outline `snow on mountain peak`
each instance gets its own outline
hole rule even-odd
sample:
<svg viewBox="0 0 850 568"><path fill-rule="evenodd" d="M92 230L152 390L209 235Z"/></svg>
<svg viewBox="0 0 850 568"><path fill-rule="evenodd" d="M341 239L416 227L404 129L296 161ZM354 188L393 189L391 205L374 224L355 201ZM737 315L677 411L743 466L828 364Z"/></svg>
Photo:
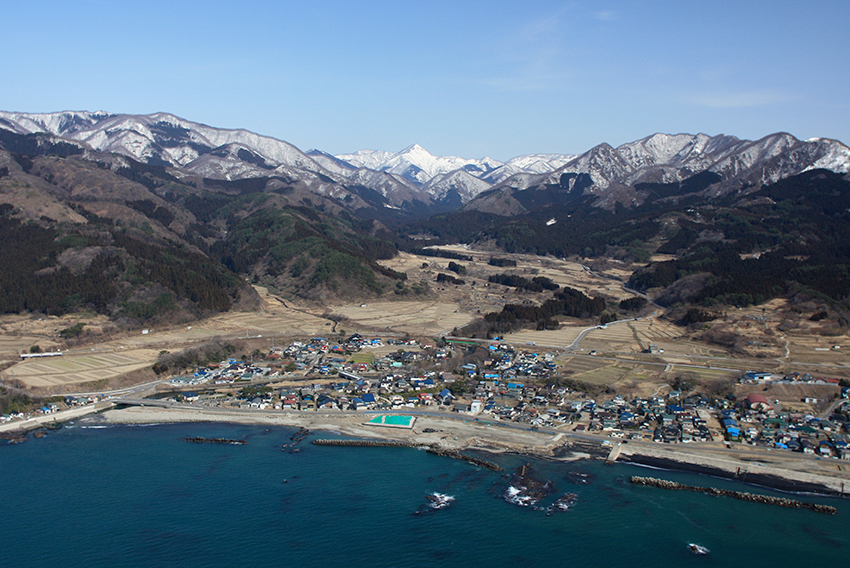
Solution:
<svg viewBox="0 0 850 568"><path fill-rule="evenodd" d="M145 115L112 114L107 112L70 111L43 113L0 112L0 127L19 134L48 133L102 152L121 154L143 162L164 164L196 170L209 177L219 176L229 179L268 176L280 171L309 185L348 183L367 187L390 199L392 195L405 195L404 199L468 200L496 185L521 189L543 184L559 184L563 173L588 174L598 192L614 184L630 186L643 181L675 182L706 170L720 174L725 180L743 179L752 184L769 183L808 169L822 168L842 173L850 173L850 149L840 142L821 137L801 141L782 131L753 142L726 135L657 133L616 147L603 143L578 156L561 154L527 154L503 162L490 158L470 159L453 156L437 156L415 143L397 152L366 150L334 156L317 151L306 154L289 143L242 129L219 129L161 112Z"/></svg>
<svg viewBox="0 0 850 568"><path fill-rule="evenodd" d="M464 201L491 187L493 183L497 183L519 173L538 174L552 172L574 157L569 155L557 154L534 154L512 158L508 163L503 162L487 157L479 159L470 159L453 156L435 156L418 144L414 144L396 153L363 150L350 154L342 154L334 157L350 164L395 174L420 185L435 198L440 199L453 190L457 191Z"/></svg>

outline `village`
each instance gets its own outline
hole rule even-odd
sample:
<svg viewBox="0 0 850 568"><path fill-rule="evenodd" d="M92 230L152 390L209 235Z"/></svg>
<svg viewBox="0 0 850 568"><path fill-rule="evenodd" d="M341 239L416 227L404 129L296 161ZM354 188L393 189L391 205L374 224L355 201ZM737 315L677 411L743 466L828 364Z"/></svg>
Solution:
<svg viewBox="0 0 850 568"><path fill-rule="evenodd" d="M796 372L775 376L768 372L749 371L739 375L734 393L719 396L700 391L699 385L667 385L648 396L611 390L587 392L563 375L557 351L531 351L532 344L518 348L497 339L490 341L365 337L356 333L336 340L315 336L202 367L164 381L155 397L198 406L291 412L400 412L437 413L484 423L513 423L520 427L600 436L604 439L645 440L665 444L706 443L759 446L850 461L850 437L847 430L850 389L837 379ZM38 416L95 403L110 396L68 396L47 403L33 412ZM771 388L785 385L800 387L800 392L821 393L802 397L798 406L769 396ZM0 423L28 420L32 413L17 412L0 416ZM825 391L832 394L830 400L819 399Z"/></svg>
<svg viewBox="0 0 850 568"><path fill-rule="evenodd" d="M773 377L770 373L749 371L740 375L736 391L746 396L710 396L697 390L661 389L652 396L629 396L612 392L593 395L567 386L559 375L556 353L521 350L496 340L481 346L465 341L442 341L442 346L424 341L368 339L355 334L336 344L320 336L273 349L254 362L231 359L196 371L193 375L175 378L170 383L180 391L162 395L194 405L264 410L341 412L346 411L455 413L477 422L512 422L531 429L547 428L565 432L593 434L613 439L650 440L663 444L698 443L744 444L816 455L820 457L850 460L850 437L847 430L850 390L836 379L815 377L805 372ZM810 407L818 403L825 409L820 413L806 412L764 395L770 385L828 386L834 400L820 401L811 396L799 401ZM467 363L461 354L486 349L486 359ZM457 362L457 369L445 370L447 362ZM371 355L371 350L384 351L382 356Z"/></svg>

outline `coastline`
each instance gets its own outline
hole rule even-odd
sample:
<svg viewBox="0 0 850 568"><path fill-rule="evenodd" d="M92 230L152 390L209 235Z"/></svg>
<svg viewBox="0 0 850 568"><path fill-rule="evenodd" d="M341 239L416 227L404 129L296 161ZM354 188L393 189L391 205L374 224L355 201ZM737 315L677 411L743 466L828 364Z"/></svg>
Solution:
<svg viewBox="0 0 850 568"><path fill-rule="evenodd" d="M436 445L448 450L526 455L545 460L570 461L585 459L606 459L612 447L606 438L573 437L566 433L553 434L495 427L480 423L417 415L416 429L383 428L364 424L370 415L348 414L271 413L245 412L213 408L182 407L178 408L130 407L110 410L82 419L84 424L138 424L220 422L298 427L358 438L401 441L421 445ZM619 445L619 462L666 470L690 472L788 492L850 497L850 467L832 460L827 461L803 460L796 456L784 456L779 452L765 453L693 445L661 446L655 443L630 441ZM830 467L833 471L812 472L800 469L813 466Z"/></svg>

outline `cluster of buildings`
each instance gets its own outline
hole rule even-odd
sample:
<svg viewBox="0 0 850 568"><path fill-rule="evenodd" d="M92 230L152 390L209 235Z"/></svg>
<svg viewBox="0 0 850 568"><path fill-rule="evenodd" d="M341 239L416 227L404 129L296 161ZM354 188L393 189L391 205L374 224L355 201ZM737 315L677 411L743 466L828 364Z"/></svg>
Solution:
<svg viewBox="0 0 850 568"><path fill-rule="evenodd" d="M334 379L294 388L247 389L247 395L224 400L218 395L201 398L200 403L237 406L247 408L311 411L326 410L390 410L394 408L428 407L473 416L479 420L512 421L535 427L565 428L578 432L593 432L616 438L648 439L661 443L683 443L717 441L748 443L850 460L850 447L845 414L837 411L827 420L800 413L777 411L765 395L752 394L740 401L731 398L715 400L699 395L688 396L676 390L646 398L627 398L619 394L600 402L548 380L558 370L552 354L519 350L498 341L486 345L486 356L472 359L449 372L422 371L453 355L453 350L481 353L478 343L451 340L444 348L411 340L368 339L356 334L334 344L320 337L274 349L264 358L273 362L268 366L258 366L242 361L231 360L182 379L175 379L175 384L227 383L285 374L274 361L287 361L308 376L328 376ZM745 372L741 384L765 384L830 385L839 381L795 373L773 377L770 373ZM363 350L390 345L399 347L379 357L350 357ZM804 402L819 402L809 397Z"/></svg>
<svg viewBox="0 0 850 568"><path fill-rule="evenodd" d="M850 392L846 388L842 390L842 397L828 418L819 418L813 415L800 412L784 411L774 408L775 401L770 401L762 393L751 393L739 403L731 407L718 410L726 440L800 452L822 456L850 460L850 434L848 434L848 414L850 410Z"/></svg>
<svg viewBox="0 0 850 568"><path fill-rule="evenodd" d="M231 359L199 369L190 376L177 377L171 380L171 384L178 386L193 386L211 383L217 385L230 384L239 381L250 381L264 377L277 375L271 367L255 365L245 361Z"/></svg>
<svg viewBox="0 0 850 568"><path fill-rule="evenodd" d="M43 406L36 408L30 412L13 411L6 414L0 415L0 425L17 420L28 420L34 417L45 415L53 414L63 409L84 406L89 404L93 404L107 397L103 396L83 396L79 397L69 396L64 397L63 405L55 402L46 402Z"/></svg>
<svg viewBox="0 0 850 568"><path fill-rule="evenodd" d="M838 385L840 381L833 378L815 377L808 373L800 373L794 372L780 376L767 372L763 372L747 371L742 377L741 382L748 384L773 384L796 385Z"/></svg>
<svg viewBox="0 0 850 568"><path fill-rule="evenodd" d="M441 404L441 397L430 392L416 392L422 389L433 389L436 383L432 378L395 379L388 377L377 381L365 380L316 383L295 388L283 387L272 389L262 389L266 392L254 393L252 389L240 392L235 400L225 401L225 403L245 409L255 408L262 409L313 411L324 410L362 410L404 408ZM207 400L215 401L214 397ZM218 400L217 405L224 401Z"/></svg>
<svg viewBox="0 0 850 568"><path fill-rule="evenodd" d="M16 420L26 420L32 417L32 413L13 411L6 414L0 415L0 424L4 424L11 421Z"/></svg>

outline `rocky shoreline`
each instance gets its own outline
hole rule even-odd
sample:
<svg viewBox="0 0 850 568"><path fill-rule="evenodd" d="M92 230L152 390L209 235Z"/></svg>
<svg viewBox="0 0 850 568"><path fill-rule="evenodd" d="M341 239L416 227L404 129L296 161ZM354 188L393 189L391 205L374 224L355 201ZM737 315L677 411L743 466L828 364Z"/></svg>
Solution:
<svg viewBox="0 0 850 568"><path fill-rule="evenodd" d="M391 440L363 440L317 439L312 441L312 444L322 446L353 447L391 447L414 448L424 446L414 442ZM427 447L428 453L444 457L462 460L477 466L494 471L503 471L502 467L492 462L475 457L460 453L459 451L442 447L438 444L433 444Z"/></svg>
<svg viewBox="0 0 850 568"><path fill-rule="evenodd" d="M648 467L659 470L680 471L735 481L756 487L761 487L785 492L802 494L806 493L837 497L850 497L847 493L837 491L823 484L801 481L778 475L748 472L743 474L709 466L704 463L694 463L639 454L633 454L628 456L623 456L617 461Z"/></svg>
<svg viewBox="0 0 850 568"><path fill-rule="evenodd" d="M363 426L365 416L352 414L266 413L227 411L200 408L168 409L134 407L120 410L111 410L84 420L106 423L226 422L282 426L332 432L363 441L376 439L418 447L435 447L456 452L483 452L490 455L513 454L555 461L572 461L578 459L605 459L612 447L601 438L574 437L567 433L556 435L489 427L485 425L439 417L419 417L420 430L376 429ZM685 471L734 480L757 486L795 493L814 493L832 496L848 496L844 483L850 491L850 475L828 475L786 468L780 463L750 467L743 475L737 465L746 466L746 462L731 459L738 454L723 455L706 449L629 444L623 443L618 463L629 463L662 469ZM774 462L781 456L773 455Z"/></svg>

